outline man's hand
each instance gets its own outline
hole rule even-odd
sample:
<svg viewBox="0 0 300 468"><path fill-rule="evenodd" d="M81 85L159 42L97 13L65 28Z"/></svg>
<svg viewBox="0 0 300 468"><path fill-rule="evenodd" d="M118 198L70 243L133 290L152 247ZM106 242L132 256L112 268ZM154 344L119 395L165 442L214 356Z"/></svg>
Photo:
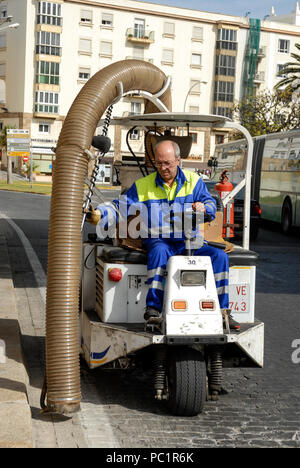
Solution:
<svg viewBox="0 0 300 468"><path fill-rule="evenodd" d="M92 205L90 205L90 209L86 214L86 221L94 225L97 225L99 222L101 218L101 214L99 210L95 210Z"/></svg>
<svg viewBox="0 0 300 468"><path fill-rule="evenodd" d="M203 203L199 202L194 202L192 205L192 209L196 212L205 213L206 211L205 205Z"/></svg>

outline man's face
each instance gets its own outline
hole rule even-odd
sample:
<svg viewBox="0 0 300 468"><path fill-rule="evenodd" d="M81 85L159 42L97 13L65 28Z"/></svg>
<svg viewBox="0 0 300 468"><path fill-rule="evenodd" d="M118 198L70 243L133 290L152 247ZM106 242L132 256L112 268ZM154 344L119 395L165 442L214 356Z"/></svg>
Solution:
<svg viewBox="0 0 300 468"><path fill-rule="evenodd" d="M176 178L177 172L177 168L180 162L180 156L177 160L175 157L174 150L172 144L168 141L164 141L156 148L155 155L155 164L158 172L164 181L164 182L168 182L172 181Z"/></svg>

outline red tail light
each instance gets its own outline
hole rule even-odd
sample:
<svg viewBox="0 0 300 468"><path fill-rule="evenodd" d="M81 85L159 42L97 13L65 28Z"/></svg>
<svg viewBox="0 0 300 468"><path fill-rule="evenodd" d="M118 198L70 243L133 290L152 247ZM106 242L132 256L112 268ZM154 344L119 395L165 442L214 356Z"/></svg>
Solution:
<svg viewBox="0 0 300 468"><path fill-rule="evenodd" d="M110 268L108 271L108 279L111 281L115 282L119 282L122 278L122 270L119 268Z"/></svg>
<svg viewBox="0 0 300 468"><path fill-rule="evenodd" d="M259 215L260 216L262 211L260 205L256 204L254 207L254 211L255 215Z"/></svg>
<svg viewBox="0 0 300 468"><path fill-rule="evenodd" d="M211 301L206 300L208 301L201 300L203 301L200 301L200 309L203 310L215 310L215 302L213 300Z"/></svg>

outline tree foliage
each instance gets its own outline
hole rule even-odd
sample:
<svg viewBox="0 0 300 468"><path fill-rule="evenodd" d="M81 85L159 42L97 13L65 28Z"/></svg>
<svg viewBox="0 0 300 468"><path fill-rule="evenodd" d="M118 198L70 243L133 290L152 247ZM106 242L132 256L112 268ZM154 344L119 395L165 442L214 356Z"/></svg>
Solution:
<svg viewBox="0 0 300 468"><path fill-rule="evenodd" d="M276 89L280 89L284 88L287 92L300 90L300 55L295 53L291 53L291 57L295 59L295 62L287 62L280 71L277 76L280 77L284 77L273 87ZM300 44L295 44L295 46L300 52Z"/></svg>
<svg viewBox="0 0 300 468"><path fill-rule="evenodd" d="M2 148L6 149L7 147L7 130L15 128L15 126L8 125L3 127L0 133L0 148Z"/></svg>
<svg viewBox="0 0 300 468"><path fill-rule="evenodd" d="M291 100L291 90L276 90L273 92L258 93L255 97L247 98L242 101L235 104L233 110L233 119L240 122L249 132L252 136L256 136L290 130L295 128L300 127L300 104Z"/></svg>

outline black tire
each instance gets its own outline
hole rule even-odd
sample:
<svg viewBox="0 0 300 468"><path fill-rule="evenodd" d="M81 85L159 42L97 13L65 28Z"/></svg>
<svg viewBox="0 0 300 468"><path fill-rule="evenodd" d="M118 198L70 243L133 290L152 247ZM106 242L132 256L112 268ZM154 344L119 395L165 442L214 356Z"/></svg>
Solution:
<svg viewBox="0 0 300 468"><path fill-rule="evenodd" d="M206 364L200 353L190 348L184 347L172 349L168 357L167 374L167 378L169 397L167 404L169 411L173 414L179 416L195 416L202 412L204 404L206 400Z"/></svg>
<svg viewBox="0 0 300 468"><path fill-rule="evenodd" d="M292 224L292 209L291 204L289 200L285 200L283 205L281 219L281 227L284 234L289 234L291 230Z"/></svg>

